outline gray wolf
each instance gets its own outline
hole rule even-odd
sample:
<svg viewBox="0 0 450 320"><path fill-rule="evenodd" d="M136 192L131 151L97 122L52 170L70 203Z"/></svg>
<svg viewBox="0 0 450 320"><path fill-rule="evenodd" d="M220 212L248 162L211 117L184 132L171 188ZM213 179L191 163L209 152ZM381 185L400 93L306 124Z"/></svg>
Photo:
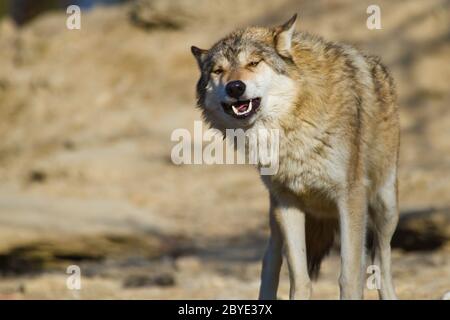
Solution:
<svg viewBox="0 0 450 320"><path fill-rule="evenodd" d="M261 177L270 194L270 237L263 261L259 298L264 299L276 299L283 250L290 270L290 299L309 299L311 294L311 281L317 277L321 262L332 246L338 234L340 242L341 270L339 281L341 299L363 299L367 235L372 234L372 258L381 271L380 299L396 299L391 273L391 253L390 242L398 221L397 184L397 173L399 149L399 122L394 81L378 57L365 54L351 46L327 41L319 37L295 30L296 15L282 25L271 28L251 27L233 32L207 50L191 47L201 72L197 87L197 103L206 122L225 133L226 128L278 128L281 133L279 151L279 171L275 174Z"/></svg>

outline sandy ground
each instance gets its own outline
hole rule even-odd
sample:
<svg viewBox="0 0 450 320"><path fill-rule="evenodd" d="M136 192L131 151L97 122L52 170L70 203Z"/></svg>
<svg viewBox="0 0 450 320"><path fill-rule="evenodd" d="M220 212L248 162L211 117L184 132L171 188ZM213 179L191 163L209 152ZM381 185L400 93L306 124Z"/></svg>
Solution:
<svg viewBox="0 0 450 320"><path fill-rule="evenodd" d="M400 166L400 202L402 218L394 243L393 270L399 297L405 299L440 299L450 288L450 97L448 88L450 81L450 1L380 1L383 29L370 31L366 27L368 1L218 1L213 5L206 1L175 1L137 9L130 6L97 9L82 15L82 30L66 30L64 13L51 13L41 16L20 30L7 19L0 21L0 241L0 299L36 298L77 299L165 299L178 298L209 299L256 298L259 284L260 261L268 235L267 216L268 204L267 193L252 167L231 165L196 165L176 166L171 161L171 132L176 128L193 129L193 121L201 118L194 106L194 87L199 73L189 51L191 45L206 47L236 27L254 24L271 25L283 22L295 12L300 14L299 29L319 34L328 39L348 42L382 57L397 81L401 109L402 143ZM313 299L334 299L338 297L339 258L334 251L323 265L321 278L313 285ZM82 269L82 290L73 292L66 287L66 267L75 264ZM288 298L287 271L283 266L279 297ZM366 298L377 298L374 290L366 290Z"/></svg>

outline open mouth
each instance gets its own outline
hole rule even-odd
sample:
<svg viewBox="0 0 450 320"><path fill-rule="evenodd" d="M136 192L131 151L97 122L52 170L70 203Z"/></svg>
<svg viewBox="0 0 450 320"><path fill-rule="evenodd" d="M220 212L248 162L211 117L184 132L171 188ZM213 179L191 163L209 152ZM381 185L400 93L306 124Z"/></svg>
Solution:
<svg viewBox="0 0 450 320"><path fill-rule="evenodd" d="M241 119L247 118L252 115L258 110L260 106L261 98L252 98L254 99L247 100L237 101L230 104L222 102L222 106L225 112L230 115L236 118Z"/></svg>

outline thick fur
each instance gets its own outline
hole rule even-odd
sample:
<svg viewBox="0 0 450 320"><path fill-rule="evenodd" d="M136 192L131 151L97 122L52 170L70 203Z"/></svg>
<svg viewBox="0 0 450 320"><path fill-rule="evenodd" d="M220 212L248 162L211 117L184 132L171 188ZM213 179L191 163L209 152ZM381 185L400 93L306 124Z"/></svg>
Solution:
<svg viewBox="0 0 450 320"><path fill-rule="evenodd" d="M394 81L378 57L365 54L351 46L327 41L307 33L294 31L295 17L283 25L275 28L249 28L236 31L218 42L209 50L192 49L202 71L197 86L198 104L206 121L213 127L223 131L227 128L275 128L280 130L280 160L278 173L261 177L281 212L277 218L280 228L280 235L286 248L291 274L291 298L299 297L297 283L301 283L304 291L310 290L308 275L304 275L301 254L297 256L295 250L300 250L302 237L291 242L300 241L297 249L289 247L292 237L289 232L303 232L306 243L309 277L317 277L321 261L332 245L335 233L340 231L342 267L340 281L342 298L361 298L364 269L364 244L369 217L379 244L375 246L383 274L387 274L383 281L380 297L395 298L390 273L390 240L397 224L397 166L399 150L399 123ZM262 97L260 110L248 120L236 119L223 112L219 101L230 101L222 89L227 82L239 78L247 84L246 98ZM263 278L276 276L277 266L271 252L263 266ZM260 296L272 298L278 281L271 281L261 290L271 292ZM293 221L303 225L296 231L289 230L288 226ZM277 241L273 239L267 250L278 250ZM247 63L255 59L262 61L255 67L249 67ZM307 217L303 220L295 218L293 211ZM219 67L221 72L219 76L212 71ZM309 297L308 293L300 297Z"/></svg>

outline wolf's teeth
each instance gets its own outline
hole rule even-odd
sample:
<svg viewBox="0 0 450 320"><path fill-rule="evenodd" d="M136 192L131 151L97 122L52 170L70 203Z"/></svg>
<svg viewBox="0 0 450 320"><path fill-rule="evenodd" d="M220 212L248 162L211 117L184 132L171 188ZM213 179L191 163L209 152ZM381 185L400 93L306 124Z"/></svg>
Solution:
<svg viewBox="0 0 450 320"><path fill-rule="evenodd" d="M252 101L250 101L246 110L241 112L238 109L238 108L233 105L231 106L233 111L236 115L243 115L247 114L252 111Z"/></svg>

